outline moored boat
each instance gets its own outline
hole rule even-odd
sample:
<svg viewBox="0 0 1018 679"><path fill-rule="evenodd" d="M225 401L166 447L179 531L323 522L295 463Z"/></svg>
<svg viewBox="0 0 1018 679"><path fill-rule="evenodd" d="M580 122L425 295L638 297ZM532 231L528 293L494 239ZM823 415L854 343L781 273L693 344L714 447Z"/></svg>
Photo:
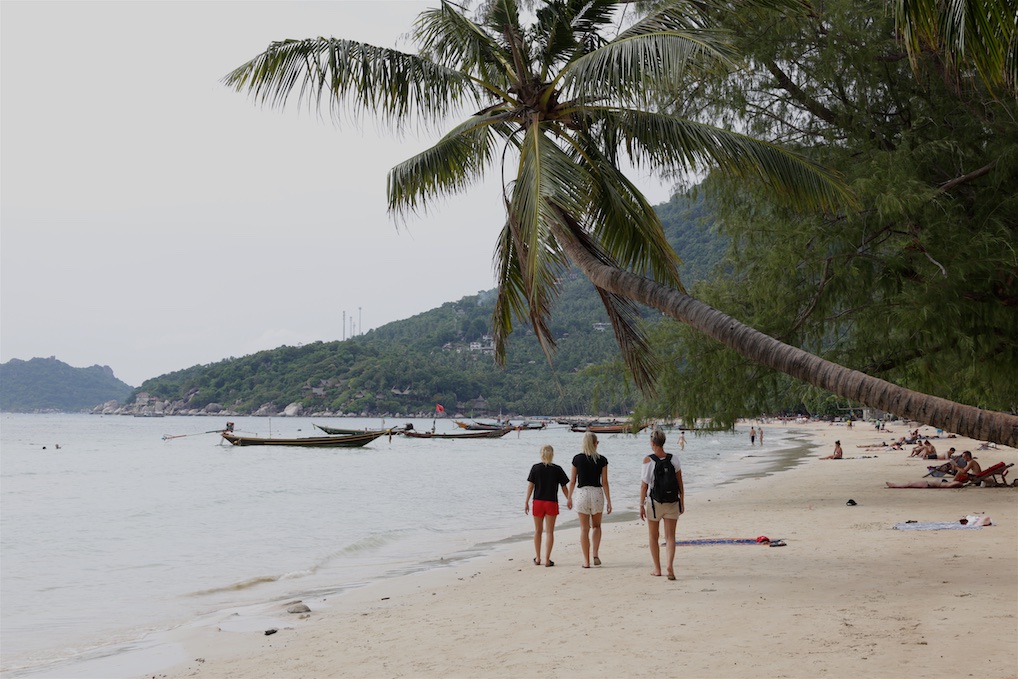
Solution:
<svg viewBox="0 0 1018 679"><path fill-rule="evenodd" d="M647 428L648 424L622 423L600 423L592 423L585 426L581 425L573 425L570 431L579 432L590 432L604 434L635 434Z"/></svg>
<svg viewBox="0 0 1018 679"><path fill-rule="evenodd" d="M314 426L329 435L347 435L362 434L378 430L362 429L355 429L339 428L316 424ZM404 427L393 427L381 431L395 433L401 433L404 429Z"/></svg>
<svg viewBox="0 0 1018 679"><path fill-rule="evenodd" d="M454 424L455 424L462 429L469 431L496 431L505 428L505 424L497 423L463 422L454 420Z"/></svg>
<svg viewBox="0 0 1018 679"><path fill-rule="evenodd" d="M235 446L252 446L261 445L311 447L361 447L386 434L391 434L388 430L363 432L356 434L293 438L273 438L240 436L227 431L222 432L223 439Z"/></svg>
<svg viewBox="0 0 1018 679"><path fill-rule="evenodd" d="M403 432L403 436L410 438L431 439L431 438L444 439L489 439L500 438L514 429L512 428L503 428L495 430L471 431L455 433L447 433L421 432L409 430Z"/></svg>

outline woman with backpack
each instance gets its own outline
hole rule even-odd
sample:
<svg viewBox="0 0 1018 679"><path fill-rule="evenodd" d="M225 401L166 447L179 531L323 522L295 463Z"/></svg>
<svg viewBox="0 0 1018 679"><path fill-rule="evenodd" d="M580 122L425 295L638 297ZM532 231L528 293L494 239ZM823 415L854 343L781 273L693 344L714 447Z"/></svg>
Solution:
<svg viewBox="0 0 1018 679"><path fill-rule="evenodd" d="M649 546L654 568L651 575L662 576L660 549L660 523L664 522L667 568L667 580L675 580L674 565L677 520L684 511L684 489L680 464L678 458L664 451L665 435L663 431L655 429L650 436L652 454L644 458L640 495L640 518L647 521L649 533Z"/></svg>
<svg viewBox="0 0 1018 679"><path fill-rule="evenodd" d="M583 555L583 568L591 568L591 545L594 565L602 565L598 555L602 532L601 528L602 514L607 504L607 514L612 512L607 468L608 460L597 452L598 439L596 434L588 431L583 438L583 452L575 456L572 461L572 470L568 496L573 499L573 508L577 512L580 523L580 542Z"/></svg>

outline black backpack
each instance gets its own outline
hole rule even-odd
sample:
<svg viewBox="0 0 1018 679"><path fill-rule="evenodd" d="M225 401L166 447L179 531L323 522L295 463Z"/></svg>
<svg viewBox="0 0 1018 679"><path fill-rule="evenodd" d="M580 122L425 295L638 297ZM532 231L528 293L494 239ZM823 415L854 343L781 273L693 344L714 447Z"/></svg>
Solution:
<svg viewBox="0 0 1018 679"><path fill-rule="evenodd" d="M651 499L659 503L672 503L679 502L679 490L675 467L672 463L672 455L667 453L664 459L659 458L655 455L650 456L655 465L653 486L651 490Z"/></svg>

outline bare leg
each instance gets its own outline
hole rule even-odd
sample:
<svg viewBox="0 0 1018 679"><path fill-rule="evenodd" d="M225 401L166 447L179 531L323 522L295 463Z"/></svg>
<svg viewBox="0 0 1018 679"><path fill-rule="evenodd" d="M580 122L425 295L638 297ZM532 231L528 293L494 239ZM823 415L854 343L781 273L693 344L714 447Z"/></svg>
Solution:
<svg viewBox="0 0 1018 679"><path fill-rule="evenodd" d="M545 531L547 534L545 560L545 564L548 565L552 564L551 558L551 554L554 544L554 530L557 517L553 515L546 515L544 518L544 523Z"/></svg>
<svg viewBox="0 0 1018 679"><path fill-rule="evenodd" d="M655 576L661 576L659 533L659 525L660 521L653 521L647 520L649 535L649 546L654 568L651 574Z"/></svg>
<svg viewBox="0 0 1018 679"><path fill-rule="evenodd" d="M601 541L602 533L601 523L602 519L602 513L598 513L591 516L593 531L593 550L592 557L597 558L599 555L599 546Z"/></svg>
<svg viewBox="0 0 1018 679"><path fill-rule="evenodd" d="M544 519L534 516L533 518L535 527L534 536L535 559L535 563L540 564L541 558L542 533L543 529L543 523Z"/></svg>
<svg viewBox="0 0 1018 679"><path fill-rule="evenodd" d="M677 519L662 519L665 530L665 539L666 543L665 550L667 565L667 573L670 579L674 578L674 560L676 548L676 533Z"/></svg>
<svg viewBox="0 0 1018 679"><path fill-rule="evenodd" d="M590 525L590 515L581 513L578 516L580 523L580 543L583 556L583 567L590 568L590 539L589 535Z"/></svg>

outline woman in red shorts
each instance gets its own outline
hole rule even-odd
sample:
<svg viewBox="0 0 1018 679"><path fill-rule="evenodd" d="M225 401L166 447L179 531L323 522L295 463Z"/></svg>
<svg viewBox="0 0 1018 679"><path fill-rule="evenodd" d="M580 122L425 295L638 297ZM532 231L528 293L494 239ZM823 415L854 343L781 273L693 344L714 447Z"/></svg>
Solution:
<svg viewBox="0 0 1018 679"><path fill-rule="evenodd" d="M532 466L528 478L528 485L525 503L525 513L531 513L530 500L533 495L533 516L535 529L534 540L535 553L534 564L541 565L541 550L543 533L547 532L546 550L544 562L545 566L555 566L550 557L554 542L554 528L559 511L558 498L558 489L560 485L566 497L568 509L572 509L572 501L568 490L569 478L560 466L552 463L554 451L551 445L544 445L541 450L541 462Z"/></svg>

